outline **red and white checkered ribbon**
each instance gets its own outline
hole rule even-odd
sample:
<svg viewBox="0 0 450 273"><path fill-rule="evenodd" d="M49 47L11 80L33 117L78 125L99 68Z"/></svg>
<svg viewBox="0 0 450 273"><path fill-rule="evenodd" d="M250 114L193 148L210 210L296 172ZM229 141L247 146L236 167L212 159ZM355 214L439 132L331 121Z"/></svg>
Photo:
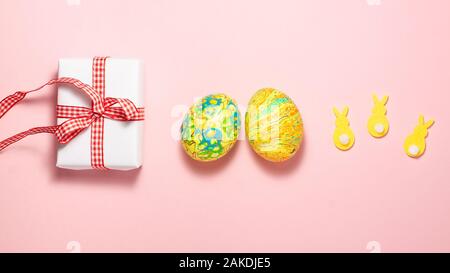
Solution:
<svg viewBox="0 0 450 273"><path fill-rule="evenodd" d="M69 142L85 129L91 126L91 164L94 169L107 169L104 164L103 144L104 130L104 119L107 118L120 121L139 121L144 120L144 108L138 108L129 99L105 97L105 65L107 57L96 57L93 59L92 86L87 85L76 79L67 77L51 80L45 84L33 90L27 91L19 91L7 97L0 102L0 119L16 104L23 99L29 93L37 91L49 85L58 84L69 84L88 95L92 101L92 108L76 106L57 105L57 117L69 119L59 125L33 128L15 135L0 142L0 151L12 144L30 135L41 133L47 133L54 134L60 143L64 144Z"/></svg>

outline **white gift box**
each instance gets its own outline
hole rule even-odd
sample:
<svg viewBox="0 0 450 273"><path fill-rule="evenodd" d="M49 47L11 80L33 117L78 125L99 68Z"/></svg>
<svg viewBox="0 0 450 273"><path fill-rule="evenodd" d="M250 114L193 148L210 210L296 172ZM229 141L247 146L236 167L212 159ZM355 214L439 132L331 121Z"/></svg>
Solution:
<svg viewBox="0 0 450 273"><path fill-rule="evenodd" d="M127 170L139 168L142 164L143 137L144 121L120 121L104 118L104 166L110 169ZM131 59L108 58L106 62L105 77L105 97L126 98L130 100L138 107L144 107L143 63L139 60ZM91 162L91 127L88 127L67 144L59 144L57 152L57 167L62 168L79 170L84 169L92 169ZM92 86L92 58L81 59L59 59L59 77L72 77ZM58 105L81 106L92 108L92 102L84 93L71 86L61 85L58 89ZM60 124L68 119L58 118L56 123Z"/></svg>

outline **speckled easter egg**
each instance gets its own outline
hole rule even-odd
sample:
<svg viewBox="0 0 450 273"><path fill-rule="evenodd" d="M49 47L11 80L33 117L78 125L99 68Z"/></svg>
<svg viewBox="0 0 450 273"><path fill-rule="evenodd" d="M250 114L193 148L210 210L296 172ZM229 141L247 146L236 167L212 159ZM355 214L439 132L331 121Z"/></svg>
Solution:
<svg viewBox="0 0 450 273"><path fill-rule="evenodd" d="M301 142L303 138L303 124L301 116L298 109L292 100L285 94L273 88L266 88L258 91L254 94L249 103L245 119L246 136L251 146L256 153L265 159L274 162L281 162L289 159L299 150Z"/></svg>
<svg viewBox="0 0 450 273"><path fill-rule="evenodd" d="M181 142L184 149L189 156L194 159L200 161L211 161L216 160L228 153L235 143L239 134L241 121L240 114L237 105L234 100L224 94L215 94L204 97L199 101L192 105L184 118L181 128Z"/></svg>

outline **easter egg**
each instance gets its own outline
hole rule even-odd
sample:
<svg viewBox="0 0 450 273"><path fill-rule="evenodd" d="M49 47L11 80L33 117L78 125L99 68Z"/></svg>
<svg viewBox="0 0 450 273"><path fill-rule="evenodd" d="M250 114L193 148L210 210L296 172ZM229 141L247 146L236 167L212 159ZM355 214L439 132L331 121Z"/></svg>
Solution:
<svg viewBox="0 0 450 273"><path fill-rule="evenodd" d="M219 159L229 152L235 143L239 134L241 123L240 113L238 109L237 105L233 99L224 94L212 94L204 97L190 107L183 120L181 128L181 142L185 151L192 159L200 161L211 161Z"/></svg>
<svg viewBox="0 0 450 273"><path fill-rule="evenodd" d="M245 118L245 124L246 136L253 150L260 156L267 160L274 162L280 162L290 159L299 150L301 142L303 138L303 122L299 110L291 99L283 93L273 88L266 88L260 90L255 93L249 102L247 112Z"/></svg>

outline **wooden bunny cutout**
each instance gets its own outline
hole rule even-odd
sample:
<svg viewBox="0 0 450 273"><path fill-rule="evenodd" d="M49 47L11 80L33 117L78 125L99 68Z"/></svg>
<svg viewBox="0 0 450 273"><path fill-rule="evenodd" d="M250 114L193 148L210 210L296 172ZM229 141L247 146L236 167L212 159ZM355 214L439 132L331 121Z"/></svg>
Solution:
<svg viewBox="0 0 450 273"><path fill-rule="evenodd" d="M428 129L433 125L434 121L430 120L424 123L424 116L420 114L419 120L419 124L415 128L412 134L407 137L404 143L404 149L408 156L415 158L419 157L424 153L426 146L425 138L427 137L428 133Z"/></svg>
<svg viewBox="0 0 450 273"><path fill-rule="evenodd" d="M333 138L334 143L337 148L344 151L349 149L353 146L355 139L353 132L349 126L349 122L347 116L349 111L349 107L345 106L341 114L334 106L333 111L336 117L335 125L336 127L334 131Z"/></svg>
<svg viewBox="0 0 450 273"><path fill-rule="evenodd" d="M373 98L374 106L372 110L372 114L369 119L367 124L369 133L374 137L378 138L383 137L388 133L389 127L389 123L386 114L387 110L385 106L388 100L388 96L384 96L380 101L374 93Z"/></svg>

